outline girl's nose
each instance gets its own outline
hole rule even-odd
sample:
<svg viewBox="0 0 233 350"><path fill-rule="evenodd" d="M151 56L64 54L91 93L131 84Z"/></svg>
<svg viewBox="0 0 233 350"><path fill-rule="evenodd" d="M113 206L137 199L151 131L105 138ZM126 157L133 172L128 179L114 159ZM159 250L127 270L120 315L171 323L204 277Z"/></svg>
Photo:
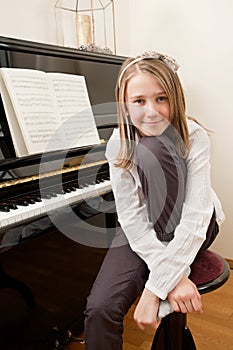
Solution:
<svg viewBox="0 0 233 350"><path fill-rule="evenodd" d="M146 114L150 117L154 117L158 115L159 114L158 109L155 103L153 102L149 102L146 107Z"/></svg>

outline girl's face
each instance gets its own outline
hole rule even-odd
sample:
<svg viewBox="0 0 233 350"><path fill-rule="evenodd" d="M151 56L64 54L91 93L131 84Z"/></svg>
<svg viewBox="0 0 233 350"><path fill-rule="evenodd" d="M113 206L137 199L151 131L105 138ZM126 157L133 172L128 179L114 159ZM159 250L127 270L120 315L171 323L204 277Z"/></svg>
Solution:
<svg viewBox="0 0 233 350"><path fill-rule="evenodd" d="M162 134L169 124L170 114L170 108L168 98L165 92L161 86L153 76L152 74L145 72L139 72L129 80L126 89L126 106L132 122L142 136L157 136Z"/></svg>

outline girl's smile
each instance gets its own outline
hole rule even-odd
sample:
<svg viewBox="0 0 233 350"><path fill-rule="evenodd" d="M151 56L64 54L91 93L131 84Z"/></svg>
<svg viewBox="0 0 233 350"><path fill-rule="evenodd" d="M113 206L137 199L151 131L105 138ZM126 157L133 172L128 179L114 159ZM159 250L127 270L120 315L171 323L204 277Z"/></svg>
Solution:
<svg viewBox="0 0 233 350"><path fill-rule="evenodd" d="M139 72L132 77L129 81L127 85L126 94L126 101L127 107L131 120L133 124L139 131L142 136L155 136L159 135L166 129L169 124L170 114L170 108L168 99L166 94L162 87L150 73Z"/></svg>

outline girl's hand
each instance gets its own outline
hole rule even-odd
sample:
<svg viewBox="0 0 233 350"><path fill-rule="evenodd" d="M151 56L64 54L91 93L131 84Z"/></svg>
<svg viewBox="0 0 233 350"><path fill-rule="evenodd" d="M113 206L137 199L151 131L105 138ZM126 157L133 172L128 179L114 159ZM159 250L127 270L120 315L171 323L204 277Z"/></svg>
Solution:
<svg viewBox="0 0 233 350"><path fill-rule="evenodd" d="M177 312L181 312L184 313L196 311L200 313L202 313L202 308L201 297L198 291L196 286L187 276L183 276L179 283L177 285L168 295L168 299L170 303L173 310Z"/></svg>
<svg viewBox="0 0 233 350"><path fill-rule="evenodd" d="M157 319L157 315L159 306L159 298L147 289L145 288L136 307L134 314L134 319L137 324L139 328L143 330L148 326L152 327L153 329L157 329L161 321Z"/></svg>

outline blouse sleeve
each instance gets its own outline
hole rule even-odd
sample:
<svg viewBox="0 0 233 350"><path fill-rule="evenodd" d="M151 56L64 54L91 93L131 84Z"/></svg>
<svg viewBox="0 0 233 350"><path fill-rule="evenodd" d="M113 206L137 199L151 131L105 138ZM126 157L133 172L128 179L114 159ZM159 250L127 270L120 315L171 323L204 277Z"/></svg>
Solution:
<svg viewBox="0 0 233 350"><path fill-rule="evenodd" d="M179 224L175 230L174 239L166 246L158 240L154 231L153 226L148 220L147 209L141 190L131 173L127 170L115 167L112 161L109 162L110 166L110 173L119 221L121 226L125 233L131 247L147 264L150 272L146 287L161 299L166 299L167 295L177 284L185 273L194 259L206 236L207 229L213 212L213 205L211 193L210 174L210 146L208 137L206 133L203 129L199 128L192 134L191 143L191 147L187 161L187 176L185 200L183 205L181 219Z"/></svg>

